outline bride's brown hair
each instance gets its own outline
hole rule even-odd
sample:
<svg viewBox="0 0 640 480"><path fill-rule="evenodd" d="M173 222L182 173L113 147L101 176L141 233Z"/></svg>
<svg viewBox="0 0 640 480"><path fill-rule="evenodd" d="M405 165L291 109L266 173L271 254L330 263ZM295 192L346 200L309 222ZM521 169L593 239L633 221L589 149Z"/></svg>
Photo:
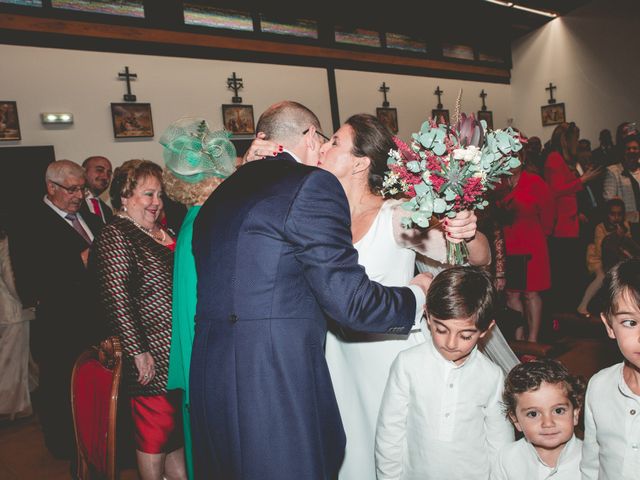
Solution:
<svg viewBox="0 0 640 480"><path fill-rule="evenodd" d="M352 152L355 157L368 157L371 161L368 173L368 184L372 193L378 194L382 187L384 176L387 170L387 160L389 156L389 150L397 148L390 132L375 116L367 114L358 114L350 117L345 123L351 127L353 131L353 147Z"/></svg>

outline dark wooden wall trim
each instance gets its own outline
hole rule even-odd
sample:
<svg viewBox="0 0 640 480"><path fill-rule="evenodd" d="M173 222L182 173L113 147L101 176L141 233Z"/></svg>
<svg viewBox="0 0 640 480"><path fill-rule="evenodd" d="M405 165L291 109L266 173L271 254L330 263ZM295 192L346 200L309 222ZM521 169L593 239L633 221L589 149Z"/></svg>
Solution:
<svg viewBox="0 0 640 480"><path fill-rule="evenodd" d="M123 41L132 46L131 51L140 51L140 45L151 46L147 53L156 53L161 46L170 47L171 55L190 57L235 59L239 61L265 61L282 64L306 64L325 67L456 78L502 83L510 83L510 70L506 68L472 65L440 60L396 56L384 53L343 50L336 48L233 37L211 34L172 31L159 29L46 18L23 15L1 13L0 18L0 42L9 43L49 46L45 40L55 37L54 46L64 48L59 39L66 39L66 44L75 44L67 48L108 51L103 44L95 48L96 42L79 43L80 38L121 44L115 50L122 51ZM247 53L254 54L256 58L246 57ZM26 32L32 33L25 37Z"/></svg>

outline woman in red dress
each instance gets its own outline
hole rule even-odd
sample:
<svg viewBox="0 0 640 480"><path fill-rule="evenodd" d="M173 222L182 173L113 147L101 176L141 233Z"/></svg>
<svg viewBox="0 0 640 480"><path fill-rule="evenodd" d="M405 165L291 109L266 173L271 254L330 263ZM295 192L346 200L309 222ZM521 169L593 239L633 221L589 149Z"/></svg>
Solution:
<svg viewBox="0 0 640 480"><path fill-rule="evenodd" d="M585 252L581 248L579 238L579 227L578 206L576 193L583 189L583 184L595 180L602 172L590 168L580 177L568 167L575 164L577 147L580 131L574 122L558 124L551 137L551 151L546 159L544 176L553 196L556 208L556 219L549 245L551 255L552 281L559 288L554 288L554 308L558 311L574 311L578 303L580 290L583 286L581 282L586 276L584 264Z"/></svg>
<svg viewBox="0 0 640 480"><path fill-rule="evenodd" d="M498 203L500 207L508 211L512 220L504 229L506 255L530 255L527 265L526 289L522 290L512 290L507 284L507 303L509 307L522 313L526 319L528 327L527 340L533 342L537 341L542 315L542 300L539 292L549 289L551 284L549 257L546 238L553 228L554 210L553 200L548 186L540 177L524 170L521 167L513 171L513 175L506 179L506 185L510 190ZM516 329L516 339L521 340L526 339L523 327Z"/></svg>
<svg viewBox="0 0 640 480"><path fill-rule="evenodd" d="M162 210L162 168L150 161L129 160L115 170L110 190L111 202L117 213L109 224L105 226L92 245L102 305L114 334L119 336L124 352L124 385L130 397L130 405L134 426L137 462L142 480L186 479L180 411L180 397L167 392L168 361L171 339L173 250L176 242L158 221Z"/></svg>

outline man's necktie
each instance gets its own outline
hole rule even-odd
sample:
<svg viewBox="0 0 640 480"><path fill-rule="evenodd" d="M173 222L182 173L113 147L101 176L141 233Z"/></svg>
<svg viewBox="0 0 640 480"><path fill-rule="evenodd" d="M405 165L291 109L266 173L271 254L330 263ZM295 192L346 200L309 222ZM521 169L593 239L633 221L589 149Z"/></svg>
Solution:
<svg viewBox="0 0 640 480"><path fill-rule="evenodd" d="M65 218L71 221L73 227L85 240L90 246L92 242L89 236L78 219L77 215L72 213L68 213Z"/></svg>
<svg viewBox="0 0 640 480"><path fill-rule="evenodd" d="M102 218L103 222L105 221L105 220L100 204L99 200L96 198L90 198L90 200L93 206L94 213Z"/></svg>

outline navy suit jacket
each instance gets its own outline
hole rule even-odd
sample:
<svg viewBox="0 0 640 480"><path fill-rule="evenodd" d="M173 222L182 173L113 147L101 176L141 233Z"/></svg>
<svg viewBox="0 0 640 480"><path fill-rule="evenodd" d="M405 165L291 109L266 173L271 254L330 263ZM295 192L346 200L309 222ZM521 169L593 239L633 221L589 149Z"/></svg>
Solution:
<svg viewBox="0 0 640 480"><path fill-rule="evenodd" d="M336 476L344 454L345 437L324 355L327 316L353 330L383 333L408 333L415 319L415 295L407 288L386 288L368 279L351 242L350 215L344 191L333 174L299 164L285 152L274 159L254 162L242 167L216 190L203 206L194 224L193 247L198 277L198 297L195 337L190 376L196 479L295 480L331 479Z"/></svg>

